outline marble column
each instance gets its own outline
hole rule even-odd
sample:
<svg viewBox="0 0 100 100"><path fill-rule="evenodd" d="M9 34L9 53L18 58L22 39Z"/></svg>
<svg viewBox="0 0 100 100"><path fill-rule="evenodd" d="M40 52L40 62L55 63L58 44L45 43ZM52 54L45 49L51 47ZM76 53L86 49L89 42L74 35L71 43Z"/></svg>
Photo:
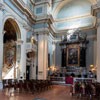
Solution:
<svg viewBox="0 0 100 100"><path fill-rule="evenodd" d="M1 8L0 11L0 89L4 88L3 87L2 82L2 73L3 61L3 12Z"/></svg>
<svg viewBox="0 0 100 100"><path fill-rule="evenodd" d="M24 29L23 27L19 29L21 29L21 39L22 43L20 44L21 46L21 53L20 58L21 56L20 60L19 71L19 78L23 77L22 78L22 79L26 79L26 74L25 76L26 70L26 33L27 33L26 29Z"/></svg>
<svg viewBox="0 0 100 100"><path fill-rule="evenodd" d="M38 35L38 79L45 79L43 80L47 79L47 74L48 60L48 35L46 34L40 34L42 35Z"/></svg>
<svg viewBox="0 0 100 100"><path fill-rule="evenodd" d="M97 56L96 64L97 70L97 81L100 82L100 21L97 28L97 54L96 52Z"/></svg>

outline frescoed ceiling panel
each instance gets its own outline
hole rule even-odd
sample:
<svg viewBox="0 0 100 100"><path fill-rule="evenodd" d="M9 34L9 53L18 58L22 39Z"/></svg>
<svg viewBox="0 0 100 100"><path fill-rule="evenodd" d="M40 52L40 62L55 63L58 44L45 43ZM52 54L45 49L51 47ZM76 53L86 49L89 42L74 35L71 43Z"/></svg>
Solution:
<svg viewBox="0 0 100 100"><path fill-rule="evenodd" d="M59 22L55 23L56 29L60 30L65 29L70 29L77 28L81 28L79 27L83 28L91 26L91 27L95 25L95 21L96 21L95 17L89 16L91 17L83 18L75 19L68 21Z"/></svg>
<svg viewBox="0 0 100 100"><path fill-rule="evenodd" d="M68 3L68 4L63 6L63 9L62 7L58 13L57 12L56 18L66 18L78 16L88 14L89 13L90 15L91 11L91 5L89 1L85 0L76 0L78 1L75 0Z"/></svg>
<svg viewBox="0 0 100 100"><path fill-rule="evenodd" d="M95 3L92 1L96 1L94 0L62 0L62 2L55 0L54 5L57 7L52 7L56 10L54 12L53 10L53 15L55 22L55 27L57 30L61 30L75 28L86 28L84 27L90 28L95 26L96 19L95 17L91 15L91 6Z"/></svg>

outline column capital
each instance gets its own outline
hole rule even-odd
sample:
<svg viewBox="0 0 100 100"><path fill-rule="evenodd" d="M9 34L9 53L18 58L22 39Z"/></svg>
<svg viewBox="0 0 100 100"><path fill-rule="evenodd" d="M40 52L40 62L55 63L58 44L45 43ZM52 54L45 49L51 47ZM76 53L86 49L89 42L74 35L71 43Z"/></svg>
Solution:
<svg viewBox="0 0 100 100"><path fill-rule="evenodd" d="M100 18L98 18L97 21L96 26L97 28L100 27Z"/></svg>
<svg viewBox="0 0 100 100"><path fill-rule="evenodd" d="M38 29L34 29L34 33L37 34L49 34L49 29L47 28L40 28Z"/></svg>
<svg viewBox="0 0 100 100"><path fill-rule="evenodd" d="M40 35L47 35L45 34L49 35L49 30L48 29L46 30L35 31L34 33Z"/></svg>

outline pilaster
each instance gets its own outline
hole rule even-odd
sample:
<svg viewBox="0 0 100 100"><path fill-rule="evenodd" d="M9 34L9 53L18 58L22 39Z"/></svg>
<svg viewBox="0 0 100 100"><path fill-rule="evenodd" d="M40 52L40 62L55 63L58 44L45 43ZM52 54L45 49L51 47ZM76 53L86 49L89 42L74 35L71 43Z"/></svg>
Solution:
<svg viewBox="0 0 100 100"><path fill-rule="evenodd" d="M2 73L3 61L3 12L1 8L1 5L0 7L0 89L4 88L3 87L2 82Z"/></svg>
<svg viewBox="0 0 100 100"><path fill-rule="evenodd" d="M44 34L39 34L38 37L38 79L47 79L47 75L48 61L48 34L42 33Z"/></svg>
<svg viewBox="0 0 100 100"><path fill-rule="evenodd" d="M20 67L19 65L20 73L19 78L23 77L21 78L23 79L27 78L26 77L25 73L26 75L26 32L27 34L26 28L25 30L22 26L21 28L21 38L22 42L21 47L21 53L20 58L21 56L20 61Z"/></svg>
<svg viewBox="0 0 100 100"><path fill-rule="evenodd" d="M100 82L100 22L98 22L97 33L97 58L96 62L97 72L97 82Z"/></svg>

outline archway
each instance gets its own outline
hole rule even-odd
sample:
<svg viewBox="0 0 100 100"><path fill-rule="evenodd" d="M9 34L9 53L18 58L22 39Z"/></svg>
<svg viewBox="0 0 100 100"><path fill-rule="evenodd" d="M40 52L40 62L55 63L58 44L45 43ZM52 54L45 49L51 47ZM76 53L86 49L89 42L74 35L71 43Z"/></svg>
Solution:
<svg viewBox="0 0 100 100"><path fill-rule="evenodd" d="M4 51L3 52L3 62L2 75L2 79L16 79L18 76L19 71L18 70L19 67L18 64L20 60L20 54L21 50L20 50L21 48L19 44L16 44L19 42L17 42L20 38L20 31L18 26L15 20L14 20L10 18L8 19L7 19L4 25L4 32L3 30L4 34L3 41L4 47L3 45L4 49L3 47Z"/></svg>

